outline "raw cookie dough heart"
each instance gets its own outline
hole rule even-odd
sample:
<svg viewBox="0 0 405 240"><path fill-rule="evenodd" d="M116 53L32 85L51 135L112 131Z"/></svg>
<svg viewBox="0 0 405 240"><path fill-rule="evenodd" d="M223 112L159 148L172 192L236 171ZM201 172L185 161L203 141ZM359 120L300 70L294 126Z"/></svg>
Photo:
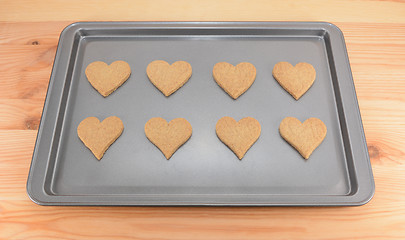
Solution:
<svg viewBox="0 0 405 240"><path fill-rule="evenodd" d="M159 89L166 97L169 96L176 91L181 87L188 81L192 74L192 68L190 64L184 61L179 61L175 62L171 65L165 61L161 60L157 60L150 63L147 67L147 73L148 77L155 87Z"/></svg>
<svg viewBox="0 0 405 240"><path fill-rule="evenodd" d="M108 96L124 83L129 77L131 73L131 70L129 64L123 61L116 61L109 65L105 63L100 61L96 61L88 65L85 71L86 76L91 85L103 96L106 97Z"/></svg>
<svg viewBox="0 0 405 240"><path fill-rule="evenodd" d="M253 64L246 62L239 63L238 65L234 66L232 64L225 62L220 62L214 65L213 72L213 76L218 85L227 93L234 99L236 99L246 91L248 90L255 80L256 74L256 69Z"/></svg>
<svg viewBox="0 0 405 240"><path fill-rule="evenodd" d="M319 119L315 118L311 118L307 119L303 124L297 119L293 117L287 117L282 120L279 129L280 135L302 155L307 160L314 150L318 147L325 137L327 132L327 129L324 123Z"/></svg>
<svg viewBox="0 0 405 240"><path fill-rule="evenodd" d="M280 62L275 65L273 69L273 73L272 73L274 77L285 90L289 93L297 100L312 86L316 77L316 72L314 68L311 64L303 62L299 63L294 67L290 63L286 62Z"/></svg>
<svg viewBox="0 0 405 240"><path fill-rule="evenodd" d="M165 157L168 159L191 137L192 133L192 127L190 123L186 119L182 118L178 118L171 120L168 124L165 119L157 117L149 120L145 125L145 134L148 139L157 147L161 150Z"/></svg>
<svg viewBox="0 0 405 240"><path fill-rule="evenodd" d="M112 116L105 119L101 122L95 117L89 117L85 119L78 125L77 132L79 137L85 146L89 148L97 159L100 160L103 156L105 152L109 147L121 134L124 128L122 121L116 116Z"/></svg>
<svg viewBox="0 0 405 240"><path fill-rule="evenodd" d="M231 117L224 117L217 121L216 127L216 131L217 135L222 142L226 145L236 154L239 159L242 159L251 146L256 142L260 135L261 131L261 126L259 122L255 119L250 117L243 118L238 122Z"/></svg>

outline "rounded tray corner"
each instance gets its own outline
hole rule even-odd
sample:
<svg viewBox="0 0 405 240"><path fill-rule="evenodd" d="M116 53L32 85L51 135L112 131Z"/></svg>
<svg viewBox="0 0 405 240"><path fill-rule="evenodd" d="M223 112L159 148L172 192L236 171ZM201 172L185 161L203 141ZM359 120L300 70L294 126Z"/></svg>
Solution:
<svg viewBox="0 0 405 240"><path fill-rule="evenodd" d="M37 204L42 206L49 205L49 203L46 199L50 196L49 195L42 191L34 191L32 188L32 183L29 179L27 182L26 189L27 194L31 201Z"/></svg>

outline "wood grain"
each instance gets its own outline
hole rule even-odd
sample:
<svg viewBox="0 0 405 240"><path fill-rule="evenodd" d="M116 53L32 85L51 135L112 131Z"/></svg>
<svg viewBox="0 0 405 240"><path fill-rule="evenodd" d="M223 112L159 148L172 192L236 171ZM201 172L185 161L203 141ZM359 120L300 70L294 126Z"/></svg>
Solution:
<svg viewBox="0 0 405 240"><path fill-rule="evenodd" d="M0 99L0 130L9 130L13 129L20 130L37 130L38 128L41 116L43 104L44 103L43 99Z"/></svg>
<svg viewBox="0 0 405 240"><path fill-rule="evenodd" d="M63 1L43 0L39 1L21 0L3 0L0 10L0 21L46 21L50 20L57 21L172 21L291 21L329 21L336 22L340 21L353 22L392 23L403 23L404 10L403 1L399 0L360 0L356 1L346 0L330 0L326 1L312 0L307 0L303 3L292 0L275 1L257 0L206 0L202 1L196 0L178 0L174 1L160 0L119 0L115 1L107 0L91 0L83 1L79 0Z"/></svg>
<svg viewBox="0 0 405 240"><path fill-rule="evenodd" d="M2 0L0 11L0 239L331 239L405 239L405 1L380 1L374 0L346 1L293 1L202 1L93 1L20 1ZM302 207L276 208L172 207L42 207L31 202L26 193L25 187L41 113L60 32L67 24L81 20L281 20L332 21L344 31L376 184L376 194L369 204L359 207Z"/></svg>

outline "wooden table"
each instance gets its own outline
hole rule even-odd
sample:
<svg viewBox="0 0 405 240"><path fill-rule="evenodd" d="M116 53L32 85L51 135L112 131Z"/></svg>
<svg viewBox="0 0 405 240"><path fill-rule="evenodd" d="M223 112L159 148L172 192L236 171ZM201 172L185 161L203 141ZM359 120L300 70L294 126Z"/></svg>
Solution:
<svg viewBox="0 0 405 240"><path fill-rule="evenodd" d="M405 2L400 0L320 1L272 1L246 0L226 1L222 0L184 1L98 1L88 0L54 1L50 0L30 1L2 0L0 4L0 239L130 239L310 239L405 239ZM147 21L329 21L341 28L345 35L376 184L375 196L368 204L358 207L245 207L236 208L216 207L47 207L39 206L30 201L26 193L26 181L50 74L60 32L68 24L75 21L107 21L111 20Z"/></svg>

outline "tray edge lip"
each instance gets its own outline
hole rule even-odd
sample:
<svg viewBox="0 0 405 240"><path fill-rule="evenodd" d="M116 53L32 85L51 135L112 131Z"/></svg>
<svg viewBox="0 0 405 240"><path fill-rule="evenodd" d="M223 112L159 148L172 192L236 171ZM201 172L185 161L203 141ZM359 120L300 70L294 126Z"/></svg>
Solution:
<svg viewBox="0 0 405 240"><path fill-rule="evenodd" d="M36 164L38 160L37 156L39 147L39 141L41 137L44 130L43 126L49 103L50 93L55 77L55 64L59 61L61 48L60 50L61 42L65 40L65 35L71 34L75 34L80 27L80 22L73 22L62 29L62 31L60 32L57 46L49 80L46 94L39 124L33 152L30 165L28 176L26 182L26 192L31 201L39 205L50 205L51 203L46 201L43 197L52 197L45 192L36 192L32 190L33 184L33 176Z"/></svg>
<svg viewBox="0 0 405 240"><path fill-rule="evenodd" d="M365 185L369 188L364 189L364 187L357 190L352 196L359 196L360 200L358 201L358 205L364 205L371 201L375 194L375 182L370 159L367 146L367 142L365 136L364 128L362 119L356 90L355 86L349 58L345 39L343 31L336 25L332 23L328 22L323 22L326 26L325 30L334 34L340 38L340 42L344 50L343 55L344 60L348 63L346 65L348 68L350 89L346 89L353 95L353 104L355 111L351 113L356 116L357 123L359 123L360 129L360 135L361 141L360 145L362 146L365 157L367 168L366 173L362 173L369 176L363 176L363 178L369 177L370 185Z"/></svg>

